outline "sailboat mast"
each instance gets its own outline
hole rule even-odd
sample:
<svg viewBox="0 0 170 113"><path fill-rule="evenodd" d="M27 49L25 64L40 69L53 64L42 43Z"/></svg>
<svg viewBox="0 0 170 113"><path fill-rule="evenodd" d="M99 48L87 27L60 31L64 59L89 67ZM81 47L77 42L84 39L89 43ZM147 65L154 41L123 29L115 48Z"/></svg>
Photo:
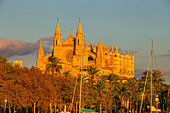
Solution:
<svg viewBox="0 0 170 113"><path fill-rule="evenodd" d="M151 50L151 102L150 107L151 113L152 113L152 74L153 62L153 40L150 41L152 41Z"/></svg>
<svg viewBox="0 0 170 113"><path fill-rule="evenodd" d="M151 40L152 45L151 46L151 52L148 65L146 77L144 88L142 95L141 103L140 108L140 109L139 113L143 112L142 111L143 100L146 88L147 83L147 79L149 75L149 69L151 69L150 73L151 71L151 98L150 109L151 113L152 113L152 68L153 64L152 66L153 60L153 40ZM150 66L151 66L151 67L150 68Z"/></svg>
<svg viewBox="0 0 170 113"><path fill-rule="evenodd" d="M84 53L84 46L83 44L82 53L82 61L81 72L80 85L80 94L79 107L79 113L81 113L81 98L82 94L81 96L82 92L82 81L83 71L83 67Z"/></svg>

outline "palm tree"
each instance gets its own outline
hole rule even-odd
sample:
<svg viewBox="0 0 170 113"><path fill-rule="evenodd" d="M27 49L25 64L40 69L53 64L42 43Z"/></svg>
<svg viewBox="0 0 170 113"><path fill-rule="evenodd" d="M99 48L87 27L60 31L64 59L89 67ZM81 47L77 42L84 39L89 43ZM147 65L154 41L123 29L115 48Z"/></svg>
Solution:
<svg viewBox="0 0 170 113"><path fill-rule="evenodd" d="M91 82L93 86L93 81L96 76L97 76L99 71L101 70L97 69L97 67L89 67L91 68L87 69L89 75L89 79Z"/></svg>
<svg viewBox="0 0 170 113"><path fill-rule="evenodd" d="M66 77L67 77L71 76L71 72L69 71L64 71L62 74Z"/></svg>
<svg viewBox="0 0 170 113"><path fill-rule="evenodd" d="M161 88L161 86L164 81L165 80L161 77L165 76L158 70L154 70L153 73L153 77L152 77L154 89L155 89L154 94L154 95L156 99L157 91L157 89L158 91L160 86ZM154 100L155 100L155 99L154 98ZM156 105L156 102L155 103Z"/></svg>
<svg viewBox="0 0 170 113"><path fill-rule="evenodd" d="M106 76L100 76L99 80L97 82L94 87L94 89L98 92L99 98L99 102L100 104L99 107L102 103L102 97L105 92L107 92L106 78Z"/></svg>
<svg viewBox="0 0 170 113"><path fill-rule="evenodd" d="M86 100L90 100L88 103L90 104L90 109L96 102L97 104L97 95L96 97L97 92L98 91L94 90L94 86L97 84L94 84L94 78L95 80L98 75L99 69L97 69L97 68L92 66L92 68L91 66L88 70L87 68L88 77L86 78L88 82L87 84L86 82L87 86L86 88L87 88L88 95L86 95L86 99L87 98Z"/></svg>
<svg viewBox="0 0 170 113"><path fill-rule="evenodd" d="M110 102L109 103L110 113L112 113L112 100L113 96L112 96L114 88L120 78L116 75L114 74L110 74L107 78L108 82L110 86Z"/></svg>
<svg viewBox="0 0 170 113"><path fill-rule="evenodd" d="M162 85L164 81L163 77L164 75L158 70L153 70L152 75L153 86L152 84L154 92L154 96L156 99L156 95L160 92L161 92L163 91L159 88L163 86ZM151 78L149 75L148 80L148 81L146 85L146 94L150 94L151 84ZM143 81L145 81L146 76L147 72L146 70L143 74L146 75L140 79ZM148 75L152 74L150 73L152 72L148 71ZM154 102L154 106L156 106L156 102ZM153 100L155 100L154 98ZM149 101L148 99L147 101Z"/></svg>
<svg viewBox="0 0 170 113"><path fill-rule="evenodd" d="M60 64L61 62L60 61L62 60L56 57L49 57L49 62L46 66L46 71L49 71L50 67L51 69L52 75L54 75L54 71L59 72L60 74L60 70L62 69L62 66Z"/></svg>
<svg viewBox="0 0 170 113"><path fill-rule="evenodd" d="M139 81L138 81L134 78L130 78L129 80L128 78L126 85L127 83L128 91L129 95L130 93L130 101L131 99L130 103L131 101L130 105L132 102L133 107L132 110L134 113L134 105L135 93L136 95L137 96L138 96L139 88ZM138 98L138 97L135 98L139 99ZM133 97L134 97L134 98L133 99Z"/></svg>
<svg viewBox="0 0 170 113"><path fill-rule="evenodd" d="M167 98L167 113L169 113L169 109L170 105L169 104L170 100L169 96L170 94L170 85L167 86L168 91Z"/></svg>
<svg viewBox="0 0 170 113"><path fill-rule="evenodd" d="M167 89L166 91L166 84L162 84L162 85L159 91L160 92L159 97L160 105L162 113L163 113L164 109L165 109L166 95L167 91L166 93Z"/></svg>
<svg viewBox="0 0 170 113"><path fill-rule="evenodd" d="M141 93L138 91L136 91L134 95L134 99L136 106L136 113L138 113L138 108L139 102L141 99Z"/></svg>
<svg viewBox="0 0 170 113"><path fill-rule="evenodd" d="M118 82L118 83L115 88L116 88L116 90L119 95L119 97L121 101L120 104L121 102L121 109L120 107L121 113L122 113L123 101L123 99L127 92L127 85L121 82Z"/></svg>

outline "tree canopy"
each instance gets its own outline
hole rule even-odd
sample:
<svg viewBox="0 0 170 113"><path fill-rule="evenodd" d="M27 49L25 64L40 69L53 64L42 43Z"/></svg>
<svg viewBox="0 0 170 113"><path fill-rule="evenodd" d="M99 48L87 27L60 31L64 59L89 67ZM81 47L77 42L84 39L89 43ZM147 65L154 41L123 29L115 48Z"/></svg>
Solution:
<svg viewBox="0 0 170 113"><path fill-rule="evenodd" d="M13 66L9 63L7 58L0 56L0 113L2 113L6 104L7 109L10 113L16 110L24 113L41 112L46 112L44 113L61 111L64 109L64 105L67 105L67 111L74 111L78 110L79 94L79 85L80 77L74 75L68 70L62 73L60 71L61 67L60 64L60 60L57 58L50 58L50 62L47 66L47 70L45 74L40 70L35 67L28 68L26 67ZM98 72L101 71L94 67L90 67L87 71L88 75L88 80L83 79L82 98L82 108L93 109L96 111L100 111L100 107L103 111L118 112L129 111L129 110L138 112L140 106L142 93L146 76L146 72L144 72L143 77L139 79L132 78L124 80L120 77L114 74L104 75L99 76ZM169 96L170 86L164 83L163 74L158 70L153 70L153 93L154 91L153 101L155 108L158 103L159 107L162 111L169 110L170 106L170 100ZM145 112L150 103L150 77L148 77L148 82L146 87L146 91L144 97L144 102L143 107ZM158 96L159 102L154 101ZM3 102L7 99L7 103ZM71 105L73 102L73 110Z"/></svg>

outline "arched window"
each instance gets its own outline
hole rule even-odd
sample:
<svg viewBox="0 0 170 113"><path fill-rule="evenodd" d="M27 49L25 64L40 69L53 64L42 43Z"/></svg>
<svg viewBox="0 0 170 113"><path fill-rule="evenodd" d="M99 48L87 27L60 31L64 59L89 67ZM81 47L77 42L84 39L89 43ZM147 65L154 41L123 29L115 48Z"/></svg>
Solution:
<svg viewBox="0 0 170 113"><path fill-rule="evenodd" d="M57 44L57 39L56 41L56 46Z"/></svg>
<svg viewBox="0 0 170 113"><path fill-rule="evenodd" d="M79 43L79 38L78 40L78 45Z"/></svg>

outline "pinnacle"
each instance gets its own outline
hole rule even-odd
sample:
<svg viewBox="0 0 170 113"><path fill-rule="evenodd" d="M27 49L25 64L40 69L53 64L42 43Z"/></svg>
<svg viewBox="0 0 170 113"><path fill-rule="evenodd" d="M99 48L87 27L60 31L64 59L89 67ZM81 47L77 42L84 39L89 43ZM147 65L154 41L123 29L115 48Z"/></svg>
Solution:
<svg viewBox="0 0 170 113"><path fill-rule="evenodd" d="M96 43L95 41L94 47L96 47Z"/></svg>
<svg viewBox="0 0 170 113"><path fill-rule="evenodd" d="M81 24L80 19L79 21L77 31L78 32L75 34L79 35L77 34L83 35Z"/></svg>
<svg viewBox="0 0 170 113"><path fill-rule="evenodd" d="M70 29L70 35L72 35L72 29Z"/></svg>
<svg viewBox="0 0 170 113"><path fill-rule="evenodd" d="M114 49L112 45L111 52L114 52Z"/></svg>
<svg viewBox="0 0 170 113"><path fill-rule="evenodd" d="M44 56L44 53L42 44L42 40L40 40L39 50L38 51L38 55Z"/></svg>
<svg viewBox="0 0 170 113"><path fill-rule="evenodd" d="M127 49L127 54L125 55L129 55L129 53Z"/></svg>
<svg viewBox="0 0 170 113"><path fill-rule="evenodd" d="M133 50L132 55L134 58L134 52Z"/></svg>
<svg viewBox="0 0 170 113"><path fill-rule="evenodd" d="M101 40L99 36L99 40L98 45L101 45Z"/></svg>
<svg viewBox="0 0 170 113"><path fill-rule="evenodd" d="M89 47L92 47L92 42L90 40L90 44Z"/></svg>
<svg viewBox="0 0 170 113"><path fill-rule="evenodd" d="M57 24L55 34L57 35L61 35L59 24L58 20L57 19Z"/></svg>
<svg viewBox="0 0 170 113"><path fill-rule="evenodd" d="M85 42L85 46L87 46L87 39Z"/></svg>
<svg viewBox="0 0 170 113"><path fill-rule="evenodd" d="M119 52L118 47L117 49L117 44L116 47L115 52Z"/></svg>

